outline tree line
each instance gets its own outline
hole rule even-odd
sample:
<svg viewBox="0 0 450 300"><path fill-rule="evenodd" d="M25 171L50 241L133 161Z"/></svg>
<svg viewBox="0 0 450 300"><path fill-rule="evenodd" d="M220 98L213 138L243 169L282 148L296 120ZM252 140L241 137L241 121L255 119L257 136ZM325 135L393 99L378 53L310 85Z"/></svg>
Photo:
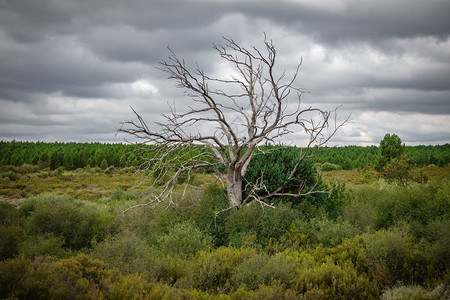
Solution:
<svg viewBox="0 0 450 300"><path fill-rule="evenodd" d="M97 167L104 169L111 167L121 168L136 165L142 155L137 152L138 147L134 145L122 144L87 143L61 143L57 142L53 143L40 142L0 141L0 165L9 165L20 166L24 164L38 165L44 168L56 169L62 167L67 170L73 170L78 168ZM367 166L375 167L380 156L380 147L376 146L345 146L328 148L316 154L312 160L316 163L331 167L342 169L361 169ZM439 166L444 166L450 162L450 144L436 145L405 146L404 153L409 159L410 164L421 167L433 164Z"/></svg>
<svg viewBox="0 0 450 300"><path fill-rule="evenodd" d="M379 146L370 146L366 147L358 146L345 146L339 147L328 148L324 151L318 153L313 159L317 163L323 164L326 163L333 164L343 169L361 169L367 166L376 167L379 161L381 154ZM446 144L442 145L430 145L408 146L404 146L404 153L409 159L411 164L415 166L421 167L433 164L439 166L446 166L450 161L450 144Z"/></svg>
<svg viewBox="0 0 450 300"><path fill-rule="evenodd" d="M63 166L66 170L73 170L78 168L95 167L99 167L105 169L110 166L117 167L124 167L132 165L133 156L129 155L125 157L124 154L134 150L134 146L130 145L120 144L84 143L70 143L20 142L14 141L8 142L1 141L0 144L0 165L9 165L20 166L24 164L39 165L44 168L56 169Z"/></svg>

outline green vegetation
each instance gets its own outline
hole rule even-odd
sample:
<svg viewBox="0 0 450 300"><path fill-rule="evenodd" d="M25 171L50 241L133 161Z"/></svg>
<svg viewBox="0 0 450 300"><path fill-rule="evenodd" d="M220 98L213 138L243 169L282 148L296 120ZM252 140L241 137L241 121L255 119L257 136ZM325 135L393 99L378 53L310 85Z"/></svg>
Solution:
<svg viewBox="0 0 450 300"><path fill-rule="evenodd" d="M253 187L250 183L256 183L265 186L265 189L261 189L256 193L260 196L268 195L268 191L275 191L279 186L284 186L280 193L284 193L297 194L300 189L302 193L306 194L314 189L323 190L323 184L317 175L317 169L311 159L305 158L296 170L291 179L289 179L290 174L301 157L299 149L294 147L286 148L279 148L265 147L259 151L265 152L257 152L252 159L247 169L245 180L246 188L244 192L244 196L248 195ZM302 198L294 197L277 197L270 200L278 202L283 201L291 202L295 206L301 205L305 202L312 203L324 203L326 195L320 194L311 194Z"/></svg>
<svg viewBox="0 0 450 300"><path fill-rule="evenodd" d="M376 168L380 154L380 147L374 146L365 147L355 146L345 146L343 147L325 148L314 157L313 160L320 165L329 164L333 165L345 170L358 169L362 169L365 167L369 167ZM430 165L444 166L450 163L450 144L431 146L432 145L422 146L405 146L403 154L407 156L413 166L422 167Z"/></svg>
<svg viewBox="0 0 450 300"><path fill-rule="evenodd" d="M306 162L301 174L315 180L321 175L321 184L329 193L320 195L324 198L295 201L284 199L270 199L278 205L275 210L253 202L237 210L220 211L228 207L227 195L222 185L208 183L215 177L210 174L196 173L186 192L186 197L176 206L159 205L152 208L136 208L123 215L125 207L146 201L151 178L138 188L134 189L144 174L135 174L136 168L126 165L108 165L103 169L98 165L71 170L60 166L52 168L45 157L37 164L1 165L0 174L0 298L37 299L103 299L360 299L449 299L450 292L450 164L415 164L411 149L432 153L435 159L446 157L445 146L406 148L401 156L391 159L379 173L373 163L380 155L378 147L347 147L326 150L315 158L317 171L311 161ZM372 153L372 162L348 169L337 161L321 159L334 153ZM280 162L280 157L261 157L254 161L254 177L261 171L282 178L283 170L268 166L264 161ZM70 144L18 143L14 142L1 145L21 144L16 148L56 146L64 148ZM73 148L96 147L101 151L101 144L73 144ZM181 198L183 187L180 183L175 190L175 197ZM12 153L5 154L2 147L2 157L21 157ZM351 161L365 161L365 154L361 158L352 156ZM285 160L293 153L278 154ZM113 148L117 145L105 145L104 149Z"/></svg>
<svg viewBox="0 0 450 300"><path fill-rule="evenodd" d="M378 161L379 165L379 168L382 168L392 160L399 158L403 154L405 146L402 143L400 137L395 134L390 135L388 132L380 143L380 156Z"/></svg>
<svg viewBox="0 0 450 300"><path fill-rule="evenodd" d="M118 168L135 166L142 162L142 158L149 154L145 151L139 152L137 146L121 144L81 143L48 143L40 142L36 143L28 142L8 142L0 141L0 165L20 166L24 164L38 166L42 169L50 167L52 171L62 167L66 170L74 170L78 168L98 167L103 170L108 167ZM372 146L368 147L351 146L324 148L312 160L320 166L325 165L346 170L377 166L378 160L381 154L380 147ZM429 165L446 166L450 161L450 144L431 146L402 146L403 152L409 159L412 165L422 167Z"/></svg>

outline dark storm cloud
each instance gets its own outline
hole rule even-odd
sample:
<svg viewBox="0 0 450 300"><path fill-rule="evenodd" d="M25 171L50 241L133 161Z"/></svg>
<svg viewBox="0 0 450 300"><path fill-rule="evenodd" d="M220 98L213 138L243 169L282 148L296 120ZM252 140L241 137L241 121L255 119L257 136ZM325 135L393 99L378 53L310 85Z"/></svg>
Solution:
<svg viewBox="0 0 450 300"><path fill-rule="evenodd" d="M277 23L282 23L295 27L303 32L311 35L325 43L331 43L366 40L375 41L393 37L403 37L432 36L444 39L448 36L450 25L448 14L450 10L450 2L445 0L417 1L406 0L386 1L352 0L350 1L288 1L281 6L279 2L271 1L265 1L259 5L255 2L249 5L243 4L243 10L249 15L271 19Z"/></svg>
<svg viewBox="0 0 450 300"><path fill-rule="evenodd" d="M131 0L126 2L117 0L91 1L64 1L38 0L34 1L14 0L2 0L0 4L0 23L8 34L16 40L22 43L32 43L50 36L82 34L94 28L108 28L125 25L143 30L147 30L200 27L208 24L217 19L219 15L226 12L226 7L218 7L212 3L206 2L198 5L194 2L170 0L148 1Z"/></svg>
<svg viewBox="0 0 450 300"><path fill-rule="evenodd" d="M139 110L151 123L167 110L167 103L183 107L188 100L172 81L165 80L166 75L155 69L159 62L167 59L169 46L192 67L198 65L210 74L228 72L211 46L221 42L221 35L231 37L245 46L261 43L265 31L278 48L278 61L281 70L293 71L294 62L304 57L298 84L312 91L304 102L331 108L343 104L342 114L353 113L356 122L339 134L338 143L376 143L390 127L412 143L441 143L450 141L450 131L440 124L448 122L450 102L450 2L446 0L412 0L382 1L356 0L288 0L283 1L253 0L246 1L228 0L211 1L203 0L178 1L174 0L145 1L137 0L124 1L112 0L85 1L49 0L0 0L0 139L114 141L114 131L120 121L131 117L129 104ZM423 126L414 130L409 129L418 117ZM407 126L389 120L400 117Z"/></svg>
<svg viewBox="0 0 450 300"><path fill-rule="evenodd" d="M138 64L123 64L103 61L92 54L90 50L81 46L69 38L56 38L48 41L36 43L29 47L12 45L6 41L0 48L5 51L0 52L0 61L2 65L0 76L0 96L6 97L5 93L13 96L14 92L42 92L49 93L57 91L69 91L81 87L96 87L104 83L125 82L132 79L138 74L143 73L149 68Z"/></svg>

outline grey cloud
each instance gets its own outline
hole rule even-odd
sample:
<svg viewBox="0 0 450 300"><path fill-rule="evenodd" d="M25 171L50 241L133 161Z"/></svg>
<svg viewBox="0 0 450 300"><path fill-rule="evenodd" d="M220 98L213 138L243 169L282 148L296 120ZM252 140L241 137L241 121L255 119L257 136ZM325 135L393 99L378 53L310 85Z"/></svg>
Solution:
<svg viewBox="0 0 450 300"><path fill-rule="evenodd" d="M0 63L3 65L0 73L0 94L4 97L10 96L14 97L14 93L33 92L40 92L51 93L57 91L69 92L81 87L89 88L107 83L122 82L126 82L147 73L148 67L137 64L123 64L111 62L105 62L91 54L89 50L81 47L69 39L59 39L57 40L36 44L31 47L23 48L16 51L15 55L12 53L0 54ZM11 56L17 58L11 60Z"/></svg>
<svg viewBox="0 0 450 300"><path fill-rule="evenodd" d="M160 119L160 113L167 112L167 103L174 104L182 110L190 101L165 75L154 67L167 58L169 46L193 68L197 64L209 74L224 70L211 44L220 42L223 34L248 47L253 44L260 45L265 31L278 48L279 69L292 73L295 62L303 56L304 61L297 85L312 91L304 97L305 103L330 108L343 104L342 115L352 112L356 116L369 112L373 115L386 117L383 121L374 122L368 118L356 118L355 125L337 135L336 143L378 143L389 126L411 142L449 142L450 132L433 123L433 119L450 114L450 20L447 15L450 10L450 2L445 0L413 0L383 1L358 0L338 1L236 1L176 0L125 1L0 0L0 106L0 139L20 138L34 140L114 140L114 131L120 121L131 118L130 104L147 118L149 124ZM416 117L432 131L413 130L390 120L394 115L411 125ZM144 83L144 90L133 89L133 83Z"/></svg>
<svg viewBox="0 0 450 300"><path fill-rule="evenodd" d="M25 0L3 0L0 4L0 23L8 34L16 40L22 43L34 43L49 36L68 35L80 32L87 32L93 28L104 27L116 27L124 25L146 30L162 28L166 29L196 27L201 27L217 19L224 12L213 4L204 3L200 6L186 1L165 0L153 1L142 1L134 0L125 2L116 0L98 1L62 1L40 0L30 2Z"/></svg>
<svg viewBox="0 0 450 300"><path fill-rule="evenodd" d="M351 1L339 1L343 5L335 9L329 8L327 2L320 2L314 7L297 2L290 1L282 5L278 2L265 3L261 5L244 5L243 9L248 14L256 17L267 18L277 23L283 23L328 44L335 44L351 42L362 40L375 42L393 37L403 37L432 36L445 39L448 35L448 28L450 28L450 20L447 15L450 10L450 2L443 0L424 1L416 0L387 1L353 0Z"/></svg>

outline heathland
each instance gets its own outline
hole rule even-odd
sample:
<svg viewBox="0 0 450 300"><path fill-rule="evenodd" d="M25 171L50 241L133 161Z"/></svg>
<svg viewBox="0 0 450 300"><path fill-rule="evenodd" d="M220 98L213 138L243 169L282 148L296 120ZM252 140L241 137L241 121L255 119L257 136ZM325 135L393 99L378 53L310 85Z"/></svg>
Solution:
<svg viewBox="0 0 450 300"><path fill-rule="evenodd" d="M92 298L135 299L370 299L446 299L450 297L450 145L404 147L403 155L384 162L380 147L360 147L354 146L331 148L316 155L301 172L320 181L320 188L327 193L296 199L272 199L275 209L251 203L241 208L219 212L228 206L227 194L222 186L208 170L199 170L186 182L187 178L180 178L175 190L176 205L136 208L124 213L125 208L151 199L154 179L147 171L135 167L145 158L134 156L135 145L108 144L0 142L0 298L37 299L88 299ZM280 155L277 163L282 164L286 156Z"/></svg>

